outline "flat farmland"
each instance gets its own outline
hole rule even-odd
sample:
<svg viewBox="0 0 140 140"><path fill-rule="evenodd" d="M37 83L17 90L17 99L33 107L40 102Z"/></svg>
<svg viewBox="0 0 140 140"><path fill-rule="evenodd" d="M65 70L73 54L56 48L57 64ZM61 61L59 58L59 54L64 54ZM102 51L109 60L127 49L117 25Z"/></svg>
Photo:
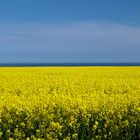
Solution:
<svg viewBox="0 0 140 140"><path fill-rule="evenodd" d="M116 140L121 139L127 140L140 139L140 67L111 67L106 67L1 67L0 70L0 139L3 140L72 140L90 140L111 139Z"/></svg>

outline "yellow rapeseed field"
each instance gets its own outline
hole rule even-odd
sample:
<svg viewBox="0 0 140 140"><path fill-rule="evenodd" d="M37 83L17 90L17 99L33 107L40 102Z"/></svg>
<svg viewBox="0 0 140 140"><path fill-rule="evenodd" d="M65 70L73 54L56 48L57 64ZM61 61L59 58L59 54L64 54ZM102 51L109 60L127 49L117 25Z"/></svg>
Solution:
<svg viewBox="0 0 140 140"><path fill-rule="evenodd" d="M0 70L0 140L73 140L98 140L102 139L117 140L129 140L140 139L140 67L33 67L10 67L12 68L1 67Z"/></svg>

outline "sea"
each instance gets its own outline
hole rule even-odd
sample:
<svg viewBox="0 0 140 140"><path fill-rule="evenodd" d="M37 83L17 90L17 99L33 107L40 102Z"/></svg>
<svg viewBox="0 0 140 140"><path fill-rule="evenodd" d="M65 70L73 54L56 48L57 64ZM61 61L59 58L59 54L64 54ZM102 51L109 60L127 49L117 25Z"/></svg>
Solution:
<svg viewBox="0 0 140 140"><path fill-rule="evenodd" d="M77 67L75 66L140 66L140 63L0 63L0 67L51 67L55 66L53 67L59 66L57 67L61 66L63 67L67 66L68 67L73 66Z"/></svg>

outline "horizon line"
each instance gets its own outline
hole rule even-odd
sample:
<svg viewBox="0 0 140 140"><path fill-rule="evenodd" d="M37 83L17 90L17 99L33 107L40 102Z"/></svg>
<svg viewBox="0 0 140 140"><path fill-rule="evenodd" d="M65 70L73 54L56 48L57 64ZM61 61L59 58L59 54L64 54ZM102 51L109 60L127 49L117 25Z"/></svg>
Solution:
<svg viewBox="0 0 140 140"><path fill-rule="evenodd" d="M45 63L43 62L44 63L32 62L34 63L30 62L21 62L23 63L17 62L19 63L0 63L0 67L27 67L25 66L30 67L44 67L55 66L53 67L58 66L64 66L62 67L67 66L140 66L140 62L97 62L89 63L85 63L79 62L81 63L76 62L72 63L74 62L70 63L72 62L67 63L61 62L62 63L56 62Z"/></svg>

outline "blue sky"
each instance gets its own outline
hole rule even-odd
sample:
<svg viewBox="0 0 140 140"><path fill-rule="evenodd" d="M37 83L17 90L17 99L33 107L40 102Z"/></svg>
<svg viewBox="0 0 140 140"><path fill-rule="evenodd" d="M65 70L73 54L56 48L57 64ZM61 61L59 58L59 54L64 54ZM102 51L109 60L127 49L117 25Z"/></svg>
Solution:
<svg viewBox="0 0 140 140"><path fill-rule="evenodd" d="M25 62L140 62L140 1L138 0L133 1L131 0L63 0L0 0L0 63Z"/></svg>

